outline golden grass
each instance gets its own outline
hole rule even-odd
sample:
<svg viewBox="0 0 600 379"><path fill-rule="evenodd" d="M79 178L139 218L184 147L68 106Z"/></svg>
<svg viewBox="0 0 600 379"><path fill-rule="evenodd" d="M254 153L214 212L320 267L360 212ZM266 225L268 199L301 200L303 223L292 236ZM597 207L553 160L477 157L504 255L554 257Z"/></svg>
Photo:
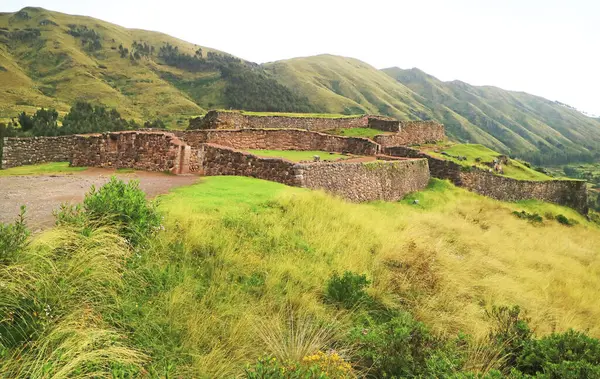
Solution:
<svg viewBox="0 0 600 379"><path fill-rule="evenodd" d="M497 202L456 188L446 182L434 181L432 187L398 203L351 204L324 194L248 178L212 177L197 185L178 189L161 199L167 231L161 238L162 246L151 259L153 265L169 264L168 247L176 243L183 248L172 256L183 262L177 272L179 283L154 303L168 314L168 318L184 332L183 348L192 352L195 373L208 376L236 372L243 363L269 352L281 356L297 356L305 351L302 346L316 347L322 343L312 336L326 331L304 330L302 339L294 337L295 330L281 313L281 309L302 310L302 317L328 324L339 317L338 312L323 303L323 290L332 273L348 270L366 274L372 283L368 293L387 306L407 309L438 333L454 335L460 331L482 338L487 334L489 325L484 310L492 305L519 305L525 310L538 334L575 328L599 337L600 307L594 298L600 289L599 228L567 208L534 202L518 204ZM580 222L577 226L567 227L548 219L538 227L512 215L512 210L544 209L551 213L561 213ZM501 359L488 351L485 357L474 346L471 360L483 373ZM199 287L202 295L198 298L193 289ZM419 198L419 205L412 205L413 198Z"/></svg>

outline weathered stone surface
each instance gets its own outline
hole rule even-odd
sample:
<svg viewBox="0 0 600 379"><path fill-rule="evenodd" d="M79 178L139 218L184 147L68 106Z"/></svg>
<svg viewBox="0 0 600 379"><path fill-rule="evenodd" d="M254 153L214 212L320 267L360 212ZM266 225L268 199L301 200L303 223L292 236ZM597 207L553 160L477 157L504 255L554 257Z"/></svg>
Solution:
<svg viewBox="0 0 600 379"><path fill-rule="evenodd" d="M259 157L245 152L222 146L211 144L202 144L198 150L198 158L201 163L201 172L207 176L229 175L240 176L245 176L274 181L294 186L299 186L300 184L294 174L294 163L284 159Z"/></svg>
<svg viewBox="0 0 600 379"><path fill-rule="evenodd" d="M199 117L190 120L190 129L262 129L266 128L279 129L301 129L315 131L320 131L343 128L366 127L368 123L368 116L364 116L337 118L304 117L274 116L259 116L245 115L237 111L213 111L208 112L203 118Z"/></svg>
<svg viewBox="0 0 600 379"><path fill-rule="evenodd" d="M301 185L308 188L321 189L349 200L357 202L377 200L396 201L402 198L408 193L424 189L427 185L430 177L427 160L423 159L411 159L396 161L378 161L362 163L342 163L344 162L300 164L296 166L296 174L301 180Z"/></svg>
<svg viewBox="0 0 600 379"><path fill-rule="evenodd" d="M465 167L450 161L437 158L408 147L397 146L384 148L387 155L416 158L424 158L428 160L431 176L442 179L447 179L455 184L485 196L504 201L516 201L530 199L536 199L570 207L586 215L588 211L586 182L576 180L559 180L537 181L519 180L494 174L478 167Z"/></svg>
<svg viewBox="0 0 600 379"><path fill-rule="evenodd" d="M402 146L442 141L446 139L444 127L443 125L434 121L410 121L406 122L399 122L400 127L398 132L393 134L379 135L374 137L374 141L381 145L383 147Z"/></svg>
<svg viewBox="0 0 600 379"><path fill-rule="evenodd" d="M199 130L175 132L181 139L194 148L199 148L201 144L207 143L216 144L242 150L247 149L305 150L318 150L332 152L345 152L357 155L376 155L380 146L367 138L343 137L297 129L238 129L236 130Z"/></svg>
<svg viewBox="0 0 600 379"><path fill-rule="evenodd" d="M130 168L148 171L168 171L179 174L190 172L191 148L177 138L174 134L161 132L147 132L127 131L99 134L77 135L73 148L71 159L71 166L84 166L114 168Z"/></svg>
<svg viewBox="0 0 600 379"><path fill-rule="evenodd" d="M6 137L4 138L1 168L10 168L24 165L54 162L64 162L68 161L75 141L75 137L71 135L69 136L47 137Z"/></svg>
<svg viewBox="0 0 600 379"><path fill-rule="evenodd" d="M265 158L222 146L210 144L202 144L197 152L201 161L204 175L235 175L252 177L279 182L289 185L324 190L352 201L359 201L381 200L396 201L408 193L425 188L430 177L426 159L418 159L365 162L367 163L321 162L297 164L288 160L277 158Z"/></svg>

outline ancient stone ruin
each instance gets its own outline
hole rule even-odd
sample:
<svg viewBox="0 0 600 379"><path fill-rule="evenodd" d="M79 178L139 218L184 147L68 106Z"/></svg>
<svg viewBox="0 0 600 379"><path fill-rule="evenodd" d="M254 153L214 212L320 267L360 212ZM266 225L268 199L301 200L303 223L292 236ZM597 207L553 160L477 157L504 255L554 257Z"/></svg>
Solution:
<svg viewBox="0 0 600 379"><path fill-rule="evenodd" d="M527 199L538 199L572 207L582 213L587 213L587 195L585 182L569 180L527 181L500 176L475 167L469 170L453 162L433 157L408 146L445 140L444 125L431 121L404 122L377 116L330 118L273 116L252 116L237 112L210 111L204 118L191 120L189 131L158 131L146 130L57 137L4 138L2 167L7 168L27 164L68 160L72 166L83 166L113 168L131 168L140 170L201 175L241 175L279 182L289 185L324 190L353 201L385 200L392 201L400 199L408 193L425 188L431 176L450 180L455 184L486 196L507 201ZM354 155L363 157L361 162L343 161L336 162L318 161L297 163L281 158L267 158L248 153L247 150L290 150L319 151ZM382 134L371 139L339 136L320 132L329 130L363 127L381 130Z"/></svg>

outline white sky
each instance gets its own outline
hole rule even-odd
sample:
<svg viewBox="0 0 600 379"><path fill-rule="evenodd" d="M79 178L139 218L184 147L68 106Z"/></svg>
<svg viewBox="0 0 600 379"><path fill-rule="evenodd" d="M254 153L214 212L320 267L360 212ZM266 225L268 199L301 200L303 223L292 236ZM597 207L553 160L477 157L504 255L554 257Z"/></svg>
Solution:
<svg viewBox="0 0 600 379"><path fill-rule="evenodd" d="M0 11L15 11L29 5L74 14L88 15L127 27L160 31L196 44L215 48L248 60L260 63L289 58L327 53L358 58L378 68L397 66L403 68L417 67L443 80L458 79L474 85L494 85L505 89L523 91L566 103L584 111L600 115L600 0L419 0L321 1L250 0L172 1L82 0L1 0Z"/></svg>

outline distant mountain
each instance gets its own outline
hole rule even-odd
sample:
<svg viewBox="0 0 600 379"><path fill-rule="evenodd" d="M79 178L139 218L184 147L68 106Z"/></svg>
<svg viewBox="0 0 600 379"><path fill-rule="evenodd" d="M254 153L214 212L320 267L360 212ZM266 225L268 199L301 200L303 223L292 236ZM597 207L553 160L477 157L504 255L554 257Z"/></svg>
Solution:
<svg viewBox="0 0 600 379"><path fill-rule="evenodd" d="M473 126L497 140L499 149L523 156L533 161L546 160L561 160L561 157L582 158L596 154L600 151L600 124L598 120L586 116L577 110L564 104L521 92L512 92L489 86L473 86L460 81L444 82L417 69L404 70L394 67L383 71L424 98L428 107L433 110L435 118L445 123L450 133L460 140L478 140L472 134ZM462 118L462 122L456 119L455 114Z"/></svg>
<svg viewBox="0 0 600 379"><path fill-rule="evenodd" d="M566 105L524 93L507 91L493 87L476 87L460 81L443 82L417 69L405 70L394 68L379 70L356 59L330 55L297 58L258 65L214 49L189 43L161 33L125 28L89 17L68 15L39 8L28 7L13 13L0 13L0 121L8 119L23 111L31 113L40 107L53 107L64 114L77 99L115 107L126 117L142 121L159 118L171 126L185 127L189 117L204 113L210 108L228 108L261 111L317 112L353 114L378 113L404 120L435 119L446 124L449 136L455 140L472 142L540 163L558 163L596 158L600 149L600 119L591 118Z"/></svg>

